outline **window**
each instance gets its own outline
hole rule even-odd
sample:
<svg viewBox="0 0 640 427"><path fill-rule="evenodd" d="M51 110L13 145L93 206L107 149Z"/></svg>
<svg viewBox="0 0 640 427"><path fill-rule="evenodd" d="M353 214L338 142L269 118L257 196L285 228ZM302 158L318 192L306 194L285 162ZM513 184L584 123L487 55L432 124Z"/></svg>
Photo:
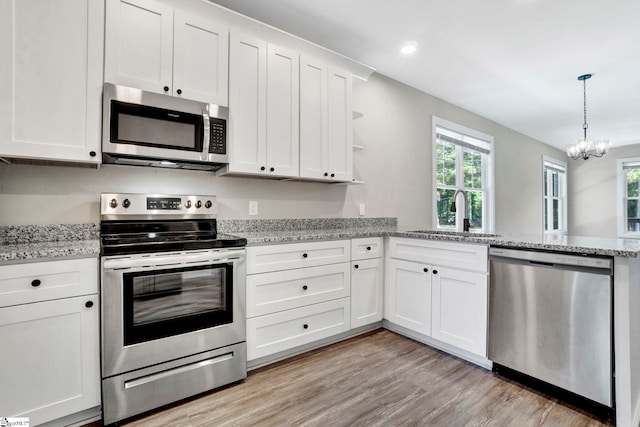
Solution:
<svg viewBox="0 0 640 427"><path fill-rule="evenodd" d="M543 155L543 225L545 233L567 234L567 198L566 163Z"/></svg>
<svg viewBox="0 0 640 427"><path fill-rule="evenodd" d="M640 194L640 158L627 158L618 160L618 199L620 202L618 210L619 235L622 237L640 237L640 212L639 208Z"/></svg>
<svg viewBox="0 0 640 427"><path fill-rule="evenodd" d="M438 229L457 231L462 231L464 217L469 218L471 231L489 232L493 231L493 157L492 153L493 137L433 116L434 164L434 227ZM464 202L462 194L456 197L456 213L450 210L455 192L459 190L464 191L468 200L468 211L464 213Z"/></svg>

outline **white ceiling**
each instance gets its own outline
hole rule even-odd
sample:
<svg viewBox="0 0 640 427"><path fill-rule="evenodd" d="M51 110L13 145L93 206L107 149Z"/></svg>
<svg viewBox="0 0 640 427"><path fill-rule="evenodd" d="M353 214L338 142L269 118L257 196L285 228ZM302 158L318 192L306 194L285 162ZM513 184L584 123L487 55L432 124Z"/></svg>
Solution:
<svg viewBox="0 0 640 427"><path fill-rule="evenodd" d="M609 138L614 146L640 143L640 0L335 0L210 0L218 4L313 42L375 68L378 72L563 150L582 135L583 109L583 87L576 77L590 72L594 77L587 82L588 134L590 139ZM416 42L418 50L409 57L398 52L405 42Z"/></svg>

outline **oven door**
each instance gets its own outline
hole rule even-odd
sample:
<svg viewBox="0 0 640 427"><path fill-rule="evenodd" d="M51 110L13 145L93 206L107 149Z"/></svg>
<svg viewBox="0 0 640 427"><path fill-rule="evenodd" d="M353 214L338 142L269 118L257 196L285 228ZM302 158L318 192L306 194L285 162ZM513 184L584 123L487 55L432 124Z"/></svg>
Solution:
<svg viewBox="0 0 640 427"><path fill-rule="evenodd" d="M245 341L245 284L244 249L224 249L105 257L102 260L102 283L103 377L110 376Z"/></svg>

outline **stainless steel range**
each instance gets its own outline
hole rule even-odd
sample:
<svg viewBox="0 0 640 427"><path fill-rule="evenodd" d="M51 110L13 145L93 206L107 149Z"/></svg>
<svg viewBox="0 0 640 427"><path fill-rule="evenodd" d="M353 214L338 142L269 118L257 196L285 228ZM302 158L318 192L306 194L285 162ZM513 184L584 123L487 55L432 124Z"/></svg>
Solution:
<svg viewBox="0 0 640 427"><path fill-rule="evenodd" d="M104 425L111 424L172 402L246 378L245 281L245 239L217 234L216 219L216 201L214 196L198 196L127 194L101 194L101 232L102 376Z"/></svg>

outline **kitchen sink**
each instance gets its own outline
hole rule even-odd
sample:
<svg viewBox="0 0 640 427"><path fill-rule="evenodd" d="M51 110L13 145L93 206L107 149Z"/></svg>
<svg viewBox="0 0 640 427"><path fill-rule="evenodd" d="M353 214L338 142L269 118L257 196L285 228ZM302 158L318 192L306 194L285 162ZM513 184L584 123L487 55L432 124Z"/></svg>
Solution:
<svg viewBox="0 0 640 427"><path fill-rule="evenodd" d="M408 232L411 233L429 234L436 235L445 235L467 237L484 237L488 238L495 237L499 237L499 235L490 233L470 232L463 232L440 230L412 230Z"/></svg>

